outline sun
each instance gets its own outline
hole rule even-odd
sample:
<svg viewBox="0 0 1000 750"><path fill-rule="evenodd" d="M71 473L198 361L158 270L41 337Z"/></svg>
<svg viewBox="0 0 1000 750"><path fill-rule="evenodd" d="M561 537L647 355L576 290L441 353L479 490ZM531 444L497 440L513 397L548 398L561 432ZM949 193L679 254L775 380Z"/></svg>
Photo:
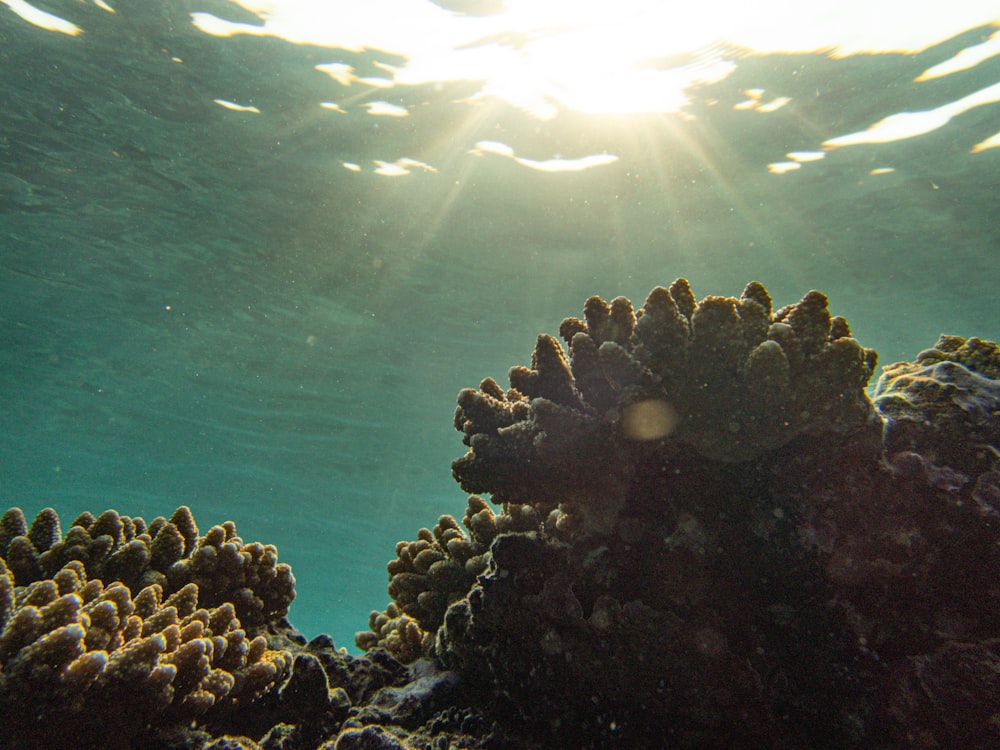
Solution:
<svg viewBox="0 0 1000 750"><path fill-rule="evenodd" d="M508 0L505 12L489 18L494 31L451 51L458 70L477 70L483 81L482 97L498 97L541 119L550 119L564 109L591 114L677 113L688 101L684 91L697 84L718 81L730 73L735 65L721 53L717 6L706 12L706 4L682 4L668 0L619 0L612 2L589 0ZM483 56L482 66L466 66L462 53L474 50Z"/></svg>
<svg viewBox="0 0 1000 750"><path fill-rule="evenodd" d="M411 85L461 80L481 82L480 96L500 98L543 120L554 117L562 108L591 113L677 112L687 102L685 91L697 84L719 81L736 67L729 53L822 52L836 56L875 51L914 52L975 25L996 20L994 0L965 0L957 5L916 7L910 0L828 0L805 4L798 0L683 0L502 0L498 11L484 16L456 12L464 0L449 0L447 8L427 0L233 0L261 20L261 24L233 23L199 11L192 14L196 26L214 35L249 34L276 36L286 40L354 51L380 51L404 60L383 83L390 85ZM0 0L10 5L24 0Z"/></svg>
<svg viewBox="0 0 1000 750"><path fill-rule="evenodd" d="M505 98L543 102L549 106L536 107L532 114L543 117L565 108L587 113L620 113L675 112L687 102L683 90L695 83L721 79L730 72L732 65L720 59L709 60L704 51L712 46L715 31L699 17L696 6L685 9L685 24L676 23L677 4L660 0L620 0L615 3L565 0L513 0L502 20L521 43L517 51L518 92L503 91ZM500 74L490 77L485 88L495 92Z"/></svg>
<svg viewBox="0 0 1000 750"><path fill-rule="evenodd" d="M277 36L287 40L355 51L372 50L402 58L405 62L392 67L384 84L405 86L464 80L480 82L479 98L499 98L540 119L551 119L563 108L589 113L674 112L685 104L684 89L695 83L723 78L733 67L719 56L706 53L718 39L717 12L702 12L699 5L683 7L669 0L603 0L507 0L503 10L490 15L462 15L425 0L367 0L363 3L334 0L238 0L239 4L262 19L262 24L233 23L202 12L193 14L194 23L204 32L219 36L249 34Z"/></svg>

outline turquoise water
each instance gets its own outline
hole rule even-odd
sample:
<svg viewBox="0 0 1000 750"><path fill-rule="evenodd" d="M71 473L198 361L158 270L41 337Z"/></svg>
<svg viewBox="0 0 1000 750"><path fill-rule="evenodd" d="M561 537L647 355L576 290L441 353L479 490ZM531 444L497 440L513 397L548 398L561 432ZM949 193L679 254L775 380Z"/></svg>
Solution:
<svg viewBox="0 0 1000 750"><path fill-rule="evenodd" d="M215 36L192 24L192 11L260 25L248 10L223 2L121 2L108 9L67 0L36 6L82 29L76 36L28 21L18 3L0 3L0 502L32 514L51 504L67 524L84 509L153 517L190 504L201 527L233 518L243 538L275 543L299 581L290 619L308 635L327 631L343 646L387 600L385 565L396 543L447 513L462 515L466 498L450 477L449 462L464 452L452 422L456 391L528 361L537 332L552 332L592 294L630 296L637 306L652 287L685 275L697 294L738 294L748 280L761 280L779 305L818 287L883 363L911 358L942 332L999 339L1000 150L988 145L1000 130L1000 63L996 52L964 70L917 82L919 75L991 39L988 15L918 52L830 56L823 52L754 52L714 43L693 57L731 61L727 75L689 88L681 111L583 113L551 99L552 113L483 93L483 81L445 79L392 86L359 80L407 63L399 51L299 44L272 36ZM946 121L920 134L873 143L835 143L895 114L935 111ZM350 87L315 68L332 62L354 68ZM669 57L646 64L659 71L691 60ZM610 58L613 48L591 47L589 59ZM377 114L380 100L409 113ZM505 49L523 50L520 36Z"/></svg>

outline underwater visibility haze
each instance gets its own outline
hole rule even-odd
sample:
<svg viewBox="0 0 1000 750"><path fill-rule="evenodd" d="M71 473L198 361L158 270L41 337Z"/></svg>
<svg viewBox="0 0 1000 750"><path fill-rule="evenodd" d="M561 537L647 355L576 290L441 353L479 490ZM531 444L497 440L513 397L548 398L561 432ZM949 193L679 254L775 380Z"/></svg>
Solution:
<svg viewBox="0 0 1000 750"><path fill-rule="evenodd" d="M851 387L872 388L884 365L913 360L944 334L1000 340L1000 18L993 3L746 3L358 0L119 0L0 0L0 502L32 519L45 506L57 509L65 533L75 516L109 510L148 521L188 505L202 532L232 518L242 539L272 544L294 572L296 594L288 618L308 638L324 633L356 653L354 636L388 600L386 567L398 543L447 514L462 518L469 490L525 502L494 463L449 466L476 443L483 421L517 425L528 408L503 401L511 366L538 367L548 354L538 335L556 336L592 295L630 298L637 310L651 290L683 276L697 294L738 298L751 280L767 288L745 294L783 326L781 307L802 300L800 319L812 319L818 288L861 346L878 352L878 367L852 370ZM706 459L747 460L757 452L706 446L691 438ZM733 649L715 625L703 624L705 653ZM600 315L590 307L582 333L626 346L619 333L595 333ZM451 643L445 650L458 671L482 658ZM523 389L571 408L522 373ZM585 511L586 524L605 532L610 522ZM674 286L671 304L685 314L684 290ZM550 567L549 552L525 550Z"/></svg>

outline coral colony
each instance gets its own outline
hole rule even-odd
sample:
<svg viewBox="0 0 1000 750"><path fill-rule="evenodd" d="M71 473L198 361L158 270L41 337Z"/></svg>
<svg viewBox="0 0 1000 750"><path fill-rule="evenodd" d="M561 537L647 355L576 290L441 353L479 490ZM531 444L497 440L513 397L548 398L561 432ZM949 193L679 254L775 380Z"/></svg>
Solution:
<svg viewBox="0 0 1000 750"><path fill-rule="evenodd" d="M564 320L557 338L541 335L529 367L512 367L506 389L490 378L459 394L455 423L468 449L451 470L470 498L462 522L446 515L398 546L388 567L390 603L355 640L363 655L350 655L324 635L307 642L286 619L295 580L272 546L242 541L229 521L201 535L187 507L148 523L113 512L78 517L63 535L56 512L44 509L30 525L16 507L0 519L0 712L5 716L1 747L430 749L449 748L983 747L1000 743L1000 347L995 343L946 335L912 362L886 366L870 400L865 390L876 362L817 291L775 311L765 287L751 282L739 298L695 298L685 279L653 291L637 312L626 298L586 300L583 319Z"/></svg>

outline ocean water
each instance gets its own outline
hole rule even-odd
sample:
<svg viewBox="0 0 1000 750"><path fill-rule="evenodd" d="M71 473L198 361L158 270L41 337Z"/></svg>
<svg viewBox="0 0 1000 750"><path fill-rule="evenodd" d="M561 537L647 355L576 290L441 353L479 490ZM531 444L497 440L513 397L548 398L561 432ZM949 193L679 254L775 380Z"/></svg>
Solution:
<svg viewBox="0 0 1000 750"><path fill-rule="evenodd" d="M342 646L387 602L385 566L397 542L466 507L448 464L465 451L452 422L456 392L529 360L535 337L580 312L587 295L630 296L637 308L651 288L686 276L698 295L738 295L747 281L761 280L779 306L819 288L883 364L912 357L944 333L1000 339L1000 33L988 3L882 4L877 19L853 1L802 10L776 2L739 9L716 4L622 3L626 16L608 19L588 4L471 2L297 2L1 0L0 28L0 505L34 512L52 505L67 524L84 509L156 517L187 503L201 528L232 518L244 539L274 543L299 581L290 619L309 636L327 631Z"/></svg>

